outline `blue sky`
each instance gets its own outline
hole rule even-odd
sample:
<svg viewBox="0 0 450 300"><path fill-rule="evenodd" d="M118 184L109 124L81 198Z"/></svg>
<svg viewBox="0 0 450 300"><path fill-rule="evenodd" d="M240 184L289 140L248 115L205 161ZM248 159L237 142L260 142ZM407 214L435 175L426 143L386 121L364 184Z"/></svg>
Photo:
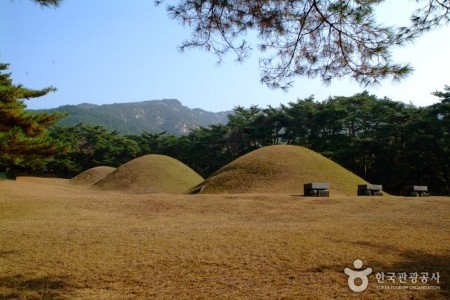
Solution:
<svg viewBox="0 0 450 300"><path fill-rule="evenodd" d="M230 54L219 67L214 54L195 49L180 54L176 47L190 35L190 29L182 26L168 17L164 7L155 7L152 0L64 0L59 8L43 8L28 0L1 0L0 5L0 62L10 63L10 69L14 82L30 88L56 87L58 91L42 98L27 101L28 108L46 108L86 102L100 104L140 101L169 98L179 99L184 105L214 111L228 110L238 105L247 107L254 104L264 107L268 105L276 106L312 95L318 100L323 100L330 96L349 96L366 89L380 97L385 96L397 101L410 102L418 106L430 105L438 100L430 92L443 90L445 84L450 85L450 26L425 34L413 44L395 51L394 59L400 62L410 62L416 71L400 83L383 82L380 87L364 88L347 79L336 80L329 86L323 86L319 79L296 78L293 88L287 93L277 90L272 90L261 84L257 51L245 63L236 63ZM396 21L406 25L411 6L407 0L388 0L379 10L380 19L385 23Z"/></svg>

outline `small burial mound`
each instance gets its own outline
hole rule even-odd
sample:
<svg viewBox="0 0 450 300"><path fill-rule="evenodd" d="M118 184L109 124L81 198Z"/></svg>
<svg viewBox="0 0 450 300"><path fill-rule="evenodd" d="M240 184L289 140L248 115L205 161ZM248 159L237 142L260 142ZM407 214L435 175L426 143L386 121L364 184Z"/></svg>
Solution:
<svg viewBox="0 0 450 300"><path fill-rule="evenodd" d="M115 171L96 183L95 186L101 189L108 190L115 190L122 191L126 193L134 193L138 194L147 193L183 193L187 189L203 181L203 178L190 168L181 162L173 158L162 155L151 154L137 158L122 165Z"/></svg>
<svg viewBox="0 0 450 300"><path fill-rule="evenodd" d="M191 193L200 192L205 193L285 193L303 195L303 184L313 182L330 182L330 195L356 195L357 185L367 182L336 163L313 151L303 147L288 145L279 145L260 148L237 159L225 166L201 183L186 192Z"/></svg>
<svg viewBox="0 0 450 300"><path fill-rule="evenodd" d="M87 170L70 179L70 182L75 184L82 185L92 185L94 184L116 170L116 168L105 166L98 166L100 167L95 167Z"/></svg>

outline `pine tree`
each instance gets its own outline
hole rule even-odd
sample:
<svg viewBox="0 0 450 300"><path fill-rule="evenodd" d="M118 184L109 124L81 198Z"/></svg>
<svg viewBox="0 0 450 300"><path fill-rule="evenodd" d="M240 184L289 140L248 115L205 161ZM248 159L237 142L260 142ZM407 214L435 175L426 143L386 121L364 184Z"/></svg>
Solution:
<svg viewBox="0 0 450 300"><path fill-rule="evenodd" d="M327 84L333 79L348 76L364 86L379 83L381 79L390 78L398 81L413 71L408 64L393 63L391 52L393 47L409 43L425 32L450 23L450 0L415 0L422 5L411 17L411 24L405 27L385 26L376 21L376 6L385 0L211 0L155 0L156 4L167 3L168 14L174 19L192 28L192 37L182 44L180 49L199 48L215 53L220 61L226 53L233 53L239 62L244 59L257 47L248 42L247 33L254 32L259 40L258 48L266 55L260 59L262 73L260 81L270 87L288 89L295 76L319 77Z"/></svg>
<svg viewBox="0 0 450 300"><path fill-rule="evenodd" d="M46 7L52 6L57 7L63 1L61 0L33 0L34 2Z"/></svg>
<svg viewBox="0 0 450 300"><path fill-rule="evenodd" d="M60 114L34 113L25 110L26 106L23 101L43 96L55 90L53 87L37 90L27 89L20 85L14 85L11 79L11 74L6 72L8 68L8 64L0 64L0 170L9 170L19 167L35 167L41 164L42 160L51 156L58 152L59 148L54 140L50 139L47 132L47 128L57 122L64 115Z"/></svg>

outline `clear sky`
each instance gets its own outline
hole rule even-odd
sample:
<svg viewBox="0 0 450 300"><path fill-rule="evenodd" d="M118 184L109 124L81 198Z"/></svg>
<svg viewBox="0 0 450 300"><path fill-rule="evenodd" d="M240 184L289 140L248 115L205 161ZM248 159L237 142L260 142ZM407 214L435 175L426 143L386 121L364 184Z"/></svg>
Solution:
<svg viewBox="0 0 450 300"><path fill-rule="evenodd" d="M329 96L349 96L367 89L370 93L419 106L429 105L439 100L430 93L443 90L445 84L450 85L450 26L425 34L413 44L395 51L394 58L399 62L410 62L416 71L400 83L383 82L381 86L373 88L364 88L347 79L336 80L329 86L322 85L319 79L296 78L293 88L288 93L269 89L259 82L258 52L253 53L252 57L243 63L236 63L231 55L226 57L222 65L217 66L217 59L213 54L196 49L181 53L177 51L177 46L190 36L190 29L169 18L164 7L155 7L152 0L64 0L59 8L43 8L28 0L1 0L0 5L0 62L9 63L14 82L31 88L55 87L59 90L45 97L28 101L28 108L47 108L70 104L88 103L102 104L176 98L189 108L197 107L212 111L229 110L238 105L247 107L254 104L264 107L268 105L276 106L313 95L318 100L324 100ZM408 0L388 0L379 10L380 17L386 24L393 20L406 24L411 8Z"/></svg>

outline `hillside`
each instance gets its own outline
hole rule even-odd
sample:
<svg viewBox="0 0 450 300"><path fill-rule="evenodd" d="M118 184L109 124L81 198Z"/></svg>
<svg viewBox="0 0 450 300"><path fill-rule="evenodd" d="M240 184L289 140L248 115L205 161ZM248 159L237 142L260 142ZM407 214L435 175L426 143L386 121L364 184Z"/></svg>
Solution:
<svg viewBox="0 0 450 300"><path fill-rule="evenodd" d="M60 125L72 126L82 123L92 125L99 125L104 127L109 130L116 130L124 134L139 134L145 131L153 133L165 132L176 135L181 135L189 133L189 129L215 124L226 123L229 112L223 112L215 113L196 108L192 109L182 105L180 101L173 99L164 99L130 103L122 103L99 105L85 103L77 105L68 105L46 110L38 110L41 112L60 112L70 114L59 122Z"/></svg>
<svg viewBox="0 0 450 300"><path fill-rule="evenodd" d="M203 185L202 193L268 193L303 194L303 184L311 182L325 182L330 183L330 194L335 195L356 195L357 185L367 182L334 162L315 152L304 147L288 145L279 145L260 148L237 159L220 169L210 177L187 192L194 192Z"/></svg>
<svg viewBox="0 0 450 300"><path fill-rule="evenodd" d="M116 168L105 166L98 166L85 171L72 178L70 181L71 183L79 185L92 185L99 181L108 175L116 170Z"/></svg>
<svg viewBox="0 0 450 300"><path fill-rule="evenodd" d="M190 168L174 158L162 155L150 154L135 159L124 164L111 173L106 176L95 184L94 186L104 190L116 190L128 193L138 194L147 193L181 193L200 182L204 179Z"/></svg>

